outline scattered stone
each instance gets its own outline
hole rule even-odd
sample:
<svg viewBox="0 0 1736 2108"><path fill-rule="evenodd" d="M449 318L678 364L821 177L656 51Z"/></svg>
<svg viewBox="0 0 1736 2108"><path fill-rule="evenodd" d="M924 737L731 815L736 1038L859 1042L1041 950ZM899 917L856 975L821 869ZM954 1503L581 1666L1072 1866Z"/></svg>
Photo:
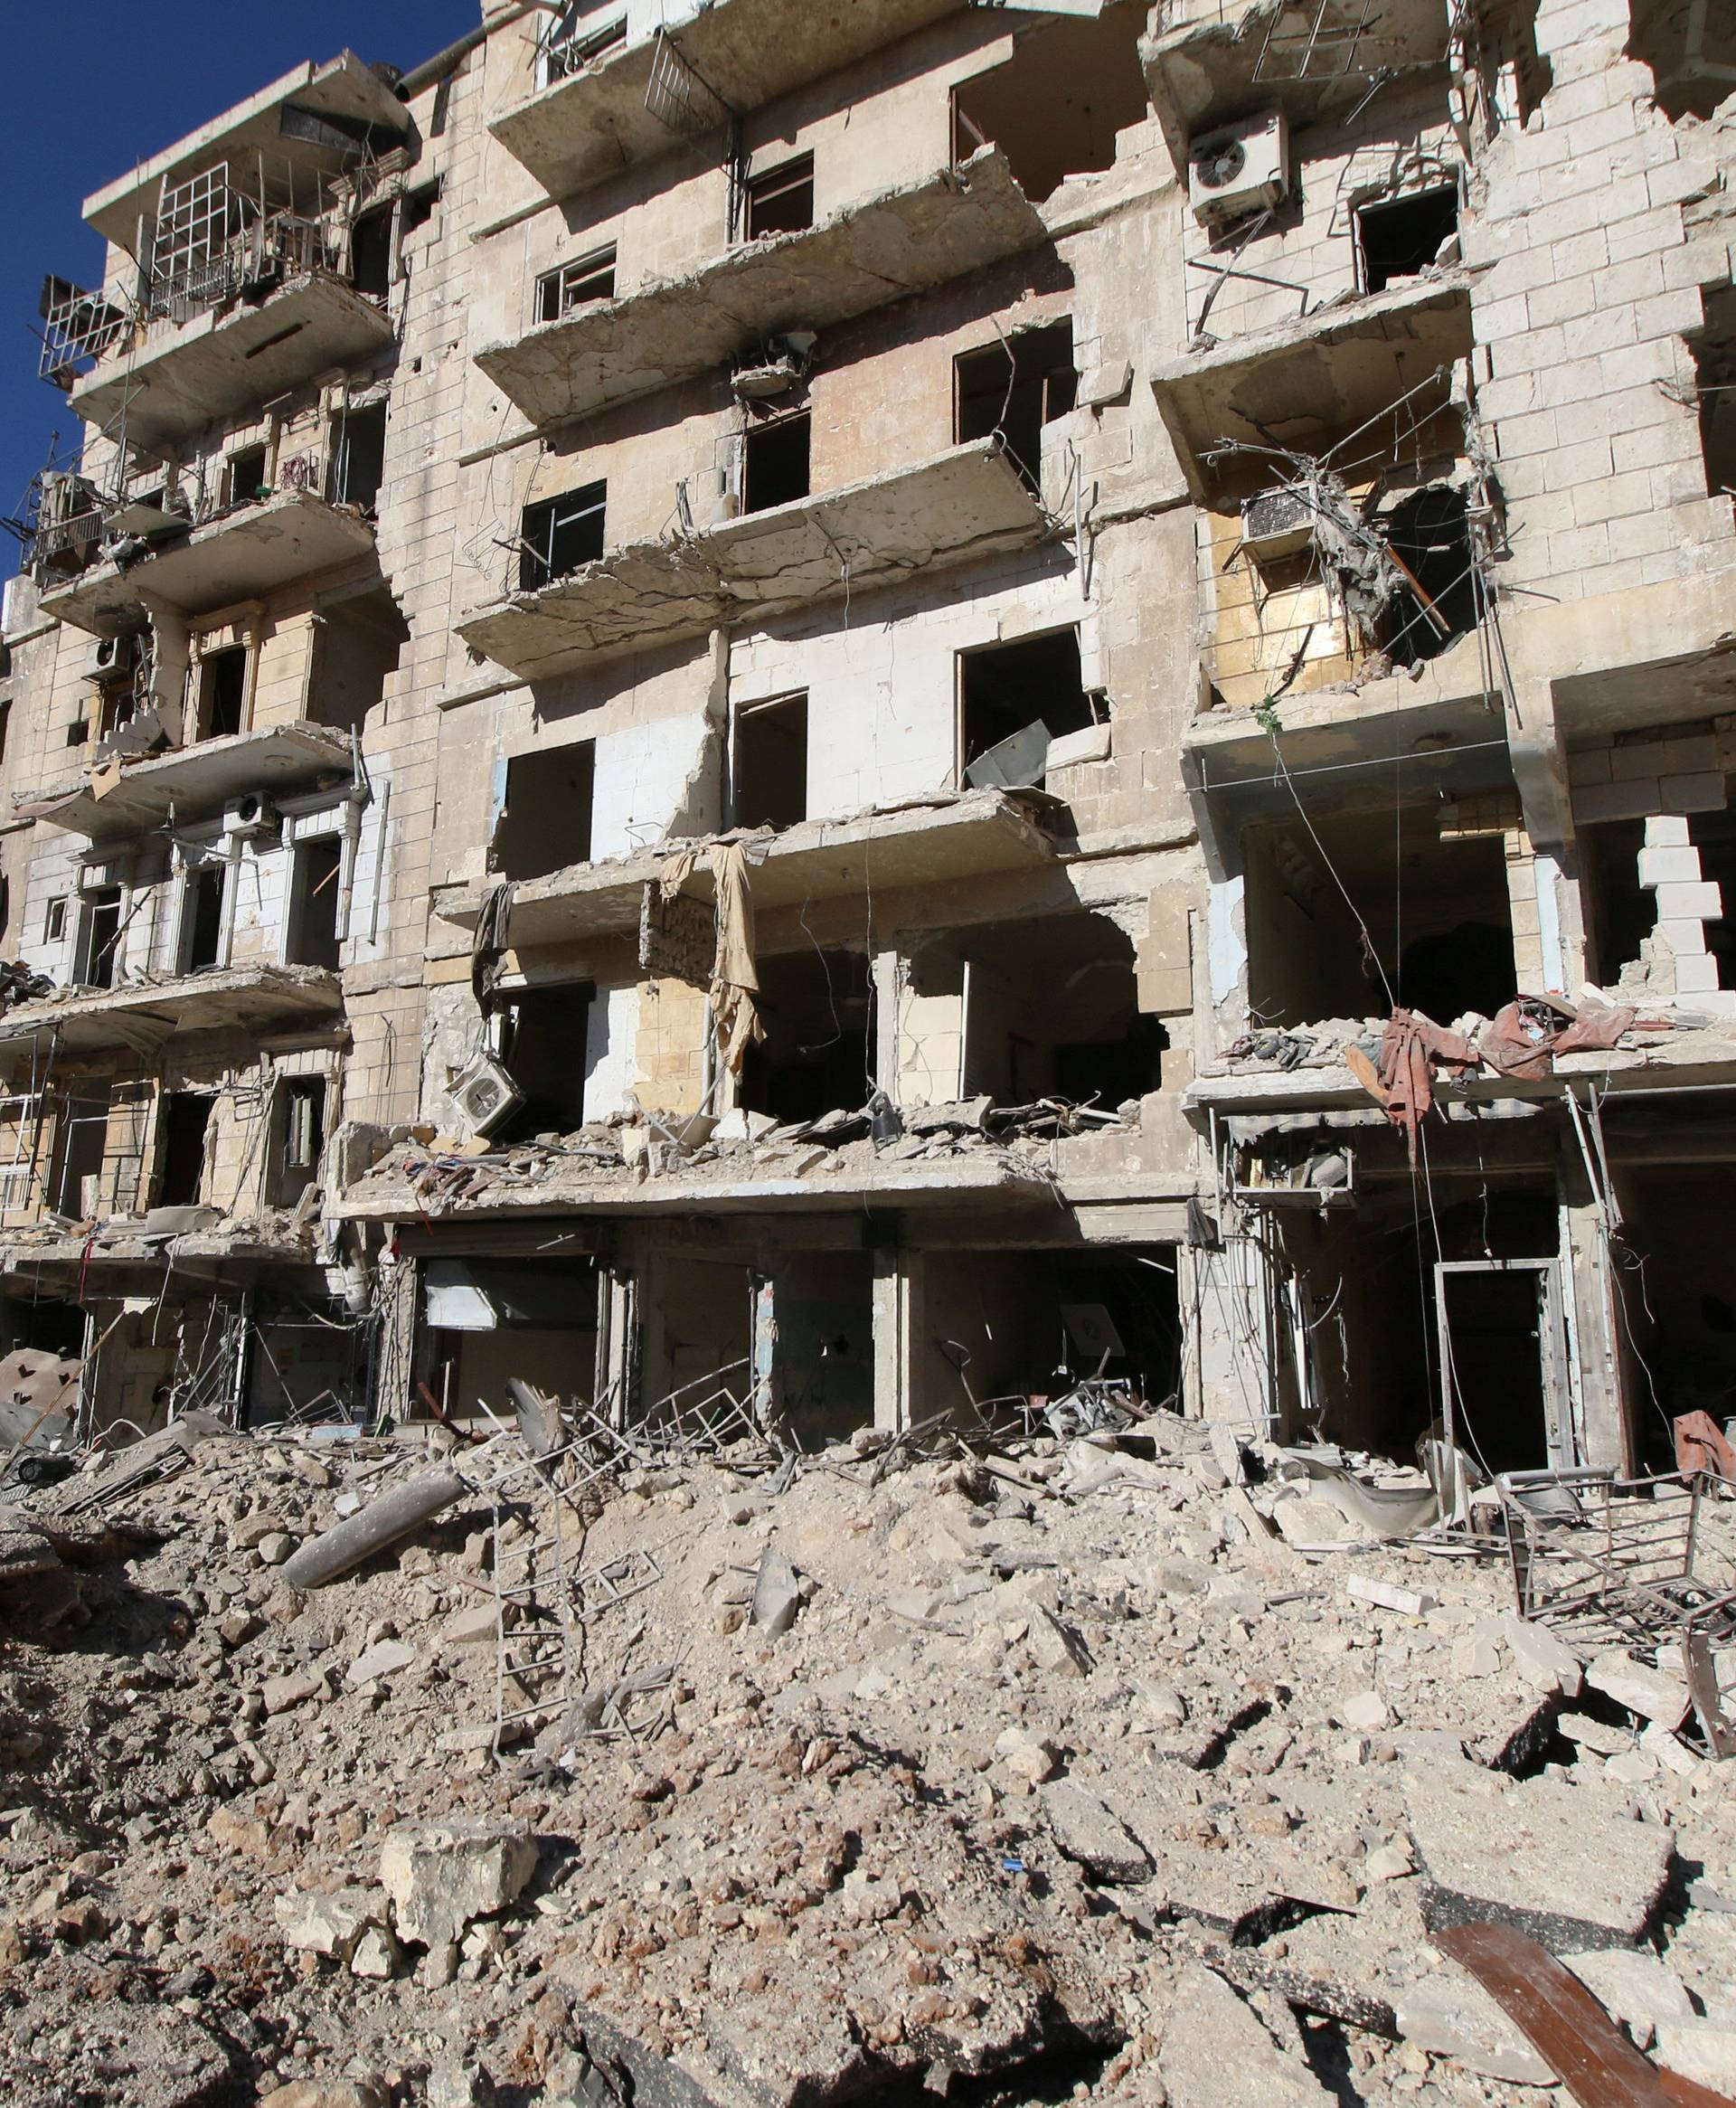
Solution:
<svg viewBox="0 0 1736 2108"><path fill-rule="evenodd" d="M1467 1976L1439 1974L1428 1977L1402 1992L1394 2005L1401 2037L1432 2055L1450 2057L1483 2076L1531 2086L1552 2086L1558 2075L1480 1983Z"/></svg>
<svg viewBox="0 0 1736 2108"><path fill-rule="evenodd" d="M1173 2108L1326 2108L1334 2099L1300 2059L1282 2052L1253 2011L1230 1985L1208 1967L1193 1963L1184 1971L1165 2020L1157 2071Z"/></svg>
<svg viewBox="0 0 1736 2108"><path fill-rule="evenodd" d="M1047 1786L1041 1796L1043 1811L1061 1850L1099 1879L1116 1884L1143 1881L1150 1875L1151 1863L1145 1848L1105 1802L1080 1786L1064 1782Z"/></svg>
<svg viewBox="0 0 1736 2108"><path fill-rule="evenodd" d="M379 1680L390 1678L415 1666L420 1659L415 1649L395 1640L383 1639L365 1649L345 1670L344 1682L351 1690L358 1690Z"/></svg>
<svg viewBox="0 0 1736 2108"><path fill-rule="evenodd" d="M1343 1701L1338 1709L1339 1717L1345 1726L1366 1732L1376 1732L1392 1725L1392 1715L1384 1698L1377 1692L1369 1690L1354 1694Z"/></svg>
<svg viewBox="0 0 1736 2108"><path fill-rule="evenodd" d="M804 1600L801 1580L792 1563L768 1544L761 1556L755 1583L749 1621L769 1638L788 1631L793 1625Z"/></svg>
<svg viewBox="0 0 1736 2108"><path fill-rule="evenodd" d="M1434 1606L1434 1599L1425 1593L1386 1583L1372 1576L1354 1575L1345 1583L1346 1593L1354 1600L1411 1617L1421 1617Z"/></svg>
<svg viewBox="0 0 1736 2108"><path fill-rule="evenodd" d="M327 1694L324 1677L309 1668L297 1670L267 1679L260 1691L266 1713L272 1715L284 1713Z"/></svg>
<svg viewBox="0 0 1736 2108"><path fill-rule="evenodd" d="M399 1825L389 1832L382 1849L379 1877L392 1901L398 1937L432 1949L456 1943L472 1921L504 1909L520 1895L534 1871L539 1851L525 1824L464 1817L448 1820Z"/></svg>
<svg viewBox="0 0 1736 2108"><path fill-rule="evenodd" d="M1562 1955L1562 1962L1590 1990L1614 2018L1626 2027L1639 2048L1649 2048L1659 2025L1695 2018L1696 2007L1679 1978L1653 1954L1617 1950Z"/></svg>
<svg viewBox="0 0 1736 2108"><path fill-rule="evenodd" d="M1729 2097L1736 2088L1736 2024L1728 2018L1691 2020L1666 2018L1657 2023L1654 2054L1657 2063L1678 2076L1711 2089L1715 2094Z"/></svg>
<svg viewBox="0 0 1736 2108"><path fill-rule="evenodd" d="M1679 1726L1689 1713L1690 1697L1686 1685L1680 1678L1635 1659L1631 1655L1618 1650L1598 1656L1586 1668L1585 1679L1590 1687L1641 1717L1672 1730Z"/></svg>
<svg viewBox="0 0 1736 2108"><path fill-rule="evenodd" d="M274 1911L287 1944L292 1949L348 1963L367 1929L384 1924L387 1899L379 1889L352 1886L326 1895L298 1892L275 1899Z"/></svg>

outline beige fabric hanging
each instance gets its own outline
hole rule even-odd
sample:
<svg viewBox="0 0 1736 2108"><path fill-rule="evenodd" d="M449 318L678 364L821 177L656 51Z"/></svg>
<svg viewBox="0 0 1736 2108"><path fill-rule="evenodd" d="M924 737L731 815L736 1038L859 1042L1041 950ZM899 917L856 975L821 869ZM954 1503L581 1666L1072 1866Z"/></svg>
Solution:
<svg viewBox="0 0 1736 2108"><path fill-rule="evenodd" d="M739 1074L748 1046L765 1038L756 1000L759 986L754 957L754 922L747 859L740 842L712 843L707 853L714 884L715 954L708 995L722 1062L730 1073ZM697 867L701 851L691 846L678 851L665 862L658 878L663 899L672 899Z"/></svg>

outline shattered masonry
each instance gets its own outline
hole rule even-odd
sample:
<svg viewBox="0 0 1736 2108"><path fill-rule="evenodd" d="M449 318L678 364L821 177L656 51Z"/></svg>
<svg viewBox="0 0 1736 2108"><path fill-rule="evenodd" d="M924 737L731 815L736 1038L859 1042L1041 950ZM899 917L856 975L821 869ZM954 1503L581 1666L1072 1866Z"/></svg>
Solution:
<svg viewBox="0 0 1736 2108"><path fill-rule="evenodd" d="M108 244L99 283L50 279L40 340L82 441L37 478L0 639L0 1579L73 1615L80 1565L152 1556L134 1501L210 1536L191 1489L226 1504L205 1593L265 1724L426 1687L389 1587L371 1621L324 1623L277 1571L411 1463L458 1475L406 1536L415 1616L474 1620L486 1674L442 1752L480 1824L524 1764L647 1765L642 1809L697 1783L821 1625L826 1538L855 1527L816 1479L855 1486L920 1675L992 1678L996 1647L1061 1682L1105 1675L1050 1539L1126 1561L1103 1599L1162 1621L1181 1594L1196 1671L1327 1592L1347 1568L1400 1629L1392 1661L1461 1623L1453 1676L1507 1674L1562 1700L1477 1735L1456 1696L1378 1691L1336 1720L1402 1763L1380 1806L1381 1895L1488 1880L1473 1848L1490 1793L1524 1799L1537 1865L1594 1776L1651 1799L1609 1868L1625 1914L1535 1913L1555 1953L1654 1935L1735 1714L1719 1490L1736 1463L1736 50L1714 10L1666 0L485 0L475 33L401 75L346 52L297 71L95 193L86 223ZM1291 1914L1351 1911L1385 1958L1417 1930L1309 1865L1165 1886L1165 1854L1217 1857L1197 1782L1159 1820L1046 1726L958 1780L1010 1880L1032 1831L1000 1834L1012 1778L1118 1939L1153 1939L1175 1977L1153 2007L1240 2038L1264 2098L1312 2099L1293 2006L1367 2049L1366 2097L1536 2080L1533 2051L1465 1999L1475 1939L1426 1982L1356 1968ZM786 2072L793 2099L1095 2058L1102 2096L1210 2107L1211 2072L1092 2006L1087 1950L1056 1929L1047 2004L1018 1907L954 1869L1005 1969L923 2010L849 1983L854 2033ZM392 1863L290 1908L280 1931L316 1966L392 1986L514 1967L500 1931L533 1877L520 1833L436 1835L439 1798L404 1793ZM879 1818L921 1828L872 1710L910 1666L888 1640L845 1694L791 1672L816 1896L849 1891L854 1932L907 1921L838 1856L822 1782L873 1771ZM1331 1669L1139 1694L1163 1730L1218 1723L1184 1767L1216 1776L1258 1716L1302 1752ZM1697 1986L1717 1931L1695 1912L1670 1995L1599 1961L1582 1972L1631 2047L1699 2028L1692 2075L1736 2089ZM748 1595L653 1541L774 1484L810 1537L754 1508ZM248 1735L203 1759L222 1825L312 1823ZM587 1665L592 1617L712 1635L734 1696L699 1722L692 1669L612 1642ZM1623 1546L1694 1503L1690 1549L1596 1564L1581 1631L1573 1528ZM934 1552L920 1505L966 1500L1011 1562ZM1156 1560L1094 1538L1093 1442ZM599 2088L552 2018L514 2084ZM1426 1554L1339 1548L1418 1530L1481 1555L1455 1594ZM753 2049L712 2041L689 2079L768 2101ZM1393 1722L1466 1744L1429 1789ZM1260 1966L1184 1954L1178 1918ZM633 1937L598 1893L599 1968Z"/></svg>

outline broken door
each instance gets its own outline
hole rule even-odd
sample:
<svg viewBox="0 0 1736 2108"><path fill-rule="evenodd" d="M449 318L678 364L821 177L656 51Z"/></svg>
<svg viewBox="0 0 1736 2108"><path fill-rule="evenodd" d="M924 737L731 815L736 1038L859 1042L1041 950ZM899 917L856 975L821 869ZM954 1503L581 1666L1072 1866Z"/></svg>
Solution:
<svg viewBox="0 0 1736 2108"><path fill-rule="evenodd" d="M1490 1471L1571 1467L1577 1461L1559 1266L1555 1260L1485 1260L1437 1262L1435 1282L1443 1421L1449 1436Z"/></svg>

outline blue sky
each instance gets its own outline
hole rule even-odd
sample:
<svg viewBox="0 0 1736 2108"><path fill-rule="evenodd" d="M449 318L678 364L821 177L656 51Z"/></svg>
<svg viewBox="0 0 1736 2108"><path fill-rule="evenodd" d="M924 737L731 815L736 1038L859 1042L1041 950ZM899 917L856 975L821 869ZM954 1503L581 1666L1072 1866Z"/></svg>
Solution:
<svg viewBox="0 0 1736 2108"><path fill-rule="evenodd" d="M100 269L100 243L80 220L82 198L304 60L325 61L347 46L367 61L387 61L408 71L465 33L481 17L478 0L84 0L82 6L9 7L3 54L8 78L0 137L5 205L0 212L0 517L13 517L57 430L64 448L77 436L63 397L36 376L38 341L33 332L42 279L50 272L93 284ZM16 544L0 535L0 577L16 569Z"/></svg>

